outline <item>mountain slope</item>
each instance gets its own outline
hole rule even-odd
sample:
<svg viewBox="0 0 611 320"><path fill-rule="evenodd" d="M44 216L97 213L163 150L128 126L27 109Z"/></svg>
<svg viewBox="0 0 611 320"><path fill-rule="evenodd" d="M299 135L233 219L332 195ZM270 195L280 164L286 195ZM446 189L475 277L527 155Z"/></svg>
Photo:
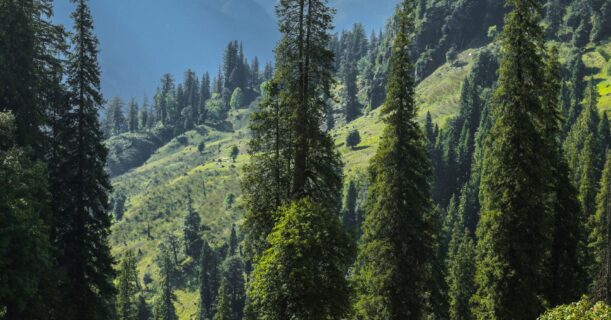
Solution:
<svg viewBox="0 0 611 320"><path fill-rule="evenodd" d="M235 223L239 224L243 214L238 205L227 206L226 199L233 194L239 203L241 191L239 181L241 169L248 161L247 148L248 138L247 119L252 110L241 109L230 113L230 120L237 129L233 132L223 132L207 126L201 126L174 139L159 149L141 166L113 179L115 194L124 194L127 199L124 217L113 225L111 242L115 256L120 257L127 248L138 253L138 269L141 277L147 274L156 277L157 268L154 260L160 246L169 233L179 238L182 233L182 220L186 213L186 196L191 193L195 209L200 213L203 223L209 227L205 235L215 246L220 246L228 238L231 225ZM442 127L456 114L463 80L471 71L473 64L482 48L463 51L452 64L445 63L420 83L417 89L417 100L421 120L430 111L434 120ZM346 177L365 174L370 159L375 152L384 125L377 109L349 123L335 128L331 132L345 165L344 172ZM601 98L598 106L601 111L611 111L611 75L610 71L611 42L595 47L588 48L583 59L588 70L596 77ZM189 319L197 310L197 295L194 288L186 286L177 290L178 301L177 308L181 319ZM353 129L359 130L362 141L356 149L350 149L344 145L346 135ZM236 145L240 151L235 163L229 158L229 149ZM202 153L197 148L203 141L205 149ZM146 234L149 225L151 238Z"/></svg>

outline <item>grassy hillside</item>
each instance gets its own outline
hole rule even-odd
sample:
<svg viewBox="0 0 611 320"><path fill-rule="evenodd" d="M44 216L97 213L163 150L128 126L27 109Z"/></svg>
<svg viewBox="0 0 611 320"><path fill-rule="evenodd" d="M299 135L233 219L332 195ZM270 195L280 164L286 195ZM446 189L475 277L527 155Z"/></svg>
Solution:
<svg viewBox="0 0 611 320"><path fill-rule="evenodd" d="M235 195L239 205L240 195L239 178L242 166L249 160L246 152L248 135L246 127L249 109L232 112L231 121L238 130L234 132L220 131L205 125L172 140L158 150L141 166L113 179L113 185L117 193L125 194L127 198L124 218L113 225L111 241L114 255L119 258L126 249L134 250L139 260L138 267L141 277L149 273L155 280L157 271L155 261L158 250L166 235L172 234L179 238L182 234L182 221L186 213L186 199L188 192L192 195L194 208L201 213L202 222L211 228L205 234L213 244L220 245L228 236L231 225L240 222L242 213L238 205L228 207L224 201L229 194ZM460 54L454 63L441 66L430 76L419 84L417 91L417 99L421 120L430 111L435 121L442 126L455 115L463 80L470 71L480 49L470 49ZM350 176L365 172L369 161L375 152L378 140L384 126L379 116L379 110L375 110L348 124L338 127L331 132L345 164L345 175ZM600 109L609 112L611 108L611 82L610 67L611 43L595 48L590 48L584 56L585 65L595 74L601 96ZM178 299L177 308L181 319L189 319L196 313L198 297L194 288L184 287L176 291ZM351 149L343 145L347 134L351 129L358 129L363 140L358 147ZM235 164L229 157L229 149L235 145L241 150ZM202 142L206 145L202 153L197 148ZM146 233L149 226L151 238Z"/></svg>

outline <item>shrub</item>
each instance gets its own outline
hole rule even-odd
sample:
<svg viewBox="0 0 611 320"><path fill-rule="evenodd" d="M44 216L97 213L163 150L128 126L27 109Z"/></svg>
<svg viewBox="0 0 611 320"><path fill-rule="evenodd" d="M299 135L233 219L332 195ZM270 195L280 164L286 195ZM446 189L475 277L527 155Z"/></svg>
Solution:
<svg viewBox="0 0 611 320"><path fill-rule="evenodd" d="M198 144L198 151L201 153L203 153L204 149L205 151L205 146L204 142L202 142Z"/></svg>
<svg viewBox="0 0 611 320"><path fill-rule="evenodd" d="M539 320L562 320L569 319L592 320L604 320L611 319L611 308L602 302L594 304L590 303L585 296L581 301L567 305L560 306L550 310L540 317Z"/></svg>

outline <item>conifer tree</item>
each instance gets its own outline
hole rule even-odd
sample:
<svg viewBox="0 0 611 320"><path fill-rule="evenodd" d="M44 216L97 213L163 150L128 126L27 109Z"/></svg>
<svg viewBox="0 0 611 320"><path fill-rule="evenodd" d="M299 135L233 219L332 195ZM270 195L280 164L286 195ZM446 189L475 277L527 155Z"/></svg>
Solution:
<svg viewBox="0 0 611 320"><path fill-rule="evenodd" d="M452 238L450 242L448 256L448 267L447 278L449 306L449 314L451 320L469 320L474 318L471 312L470 304L470 300L475 291L475 245L468 229L461 229L463 223L457 223L452 234Z"/></svg>
<svg viewBox="0 0 611 320"><path fill-rule="evenodd" d="M139 309L138 295L139 291L138 276L136 268L136 259L131 251L127 251L124 258L122 259L120 267L118 271L117 286L117 300L116 304L117 310L117 320L137 320Z"/></svg>
<svg viewBox="0 0 611 320"><path fill-rule="evenodd" d="M63 281L61 293L62 301L71 301L59 305L58 317L65 319L105 319L110 315L115 289L112 283L114 272L112 266L113 261L108 242L111 220L109 212L108 194L111 190L109 178L105 170L107 151L102 142L103 137L99 126L98 113L102 103L102 97L100 93L100 72L97 60L97 40L93 33L93 20L86 0L73 0L77 7L71 16L74 20L73 49L69 56L67 67L67 79L69 90L69 109L62 120L59 136L63 149L58 159L57 169L59 173L55 188L62 191L56 197L57 204L54 223L55 243L60 254L58 262L66 277Z"/></svg>
<svg viewBox="0 0 611 320"><path fill-rule="evenodd" d="M362 239L357 264L357 295L356 310L361 319L418 319L425 314L426 296L433 281L431 270L436 254L438 233L436 212L433 210L429 183L431 168L424 137L416 119L415 90L412 65L409 58L410 36L413 31L414 2L404 0L397 14L397 33L392 51L387 98L382 108L382 113L386 125L376 154L370 164L370 184Z"/></svg>
<svg viewBox="0 0 611 320"><path fill-rule="evenodd" d="M608 154L600 185L600 191L597 196L597 210L593 220L593 229L590 238L590 244L593 250L595 266L594 270L595 274L592 289L591 299L596 302L601 301L607 304L611 304L611 158Z"/></svg>
<svg viewBox="0 0 611 320"><path fill-rule="evenodd" d="M333 11L324 0L287 0L280 3L276 10L280 20L280 31L283 36L276 50L276 71L273 78L266 86L259 112L254 115L251 122L252 139L249 148L251 162L245 169L242 184L248 211L246 216L245 231L248 256L257 256L267 247L266 240L274 225L274 211L288 201L309 197L331 208L338 208L341 185L341 162L331 137L321 129L327 107L325 98L330 96L333 56L328 47Z"/></svg>
<svg viewBox="0 0 611 320"><path fill-rule="evenodd" d="M170 253L163 249L159 258L159 266L160 270L159 277L158 293L155 301L154 312L154 320L178 320L178 319L174 305L176 298L173 291L173 286L174 266L171 260Z"/></svg>
<svg viewBox="0 0 611 320"><path fill-rule="evenodd" d="M196 261L200 260L199 259L199 255L202 249L201 228L202 230L201 222L201 218L199 214L193 207L192 200L190 192L187 196L187 214L184 220L183 227L184 238L185 246L185 253Z"/></svg>
<svg viewBox="0 0 611 320"><path fill-rule="evenodd" d="M2 188L0 195L0 219L2 223L0 231L0 272L2 281L0 281L0 302L1 318L8 320L33 319L46 319L49 311L44 309L50 301L44 300L53 298L44 296L40 290L43 281L49 281L45 276L49 271L53 261L48 222L50 213L47 173L42 162L32 160L32 151L18 145L17 133L19 128L11 112L0 112L0 184ZM36 314L42 308L44 313Z"/></svg>
<svg viewBox="0 0 611 320"><path fill-rule="evenodd" d="M545 284L545 265L551 244L551 211L546 202L550 193L548 185L550 174L549 165L541 151L546 148L546 138L542 134L538 125L546 113L540 99L544 84L542 55L543 49L543 32L539 24L540 2L527 0L508 0L511 10L506 17L502 38L502 55L498 86L494 95L494 123L488 137L494 137L494 142L489 138L484 154L484 161L480 195L481 203L481 216L477 229L476 293L473 299L474 305L473 311L476 319L535 319L543 310L542 296Z"/></svg>
<svg viewBox="0 0 611 320"><path fill-rule="evenodd" d="M235 227L235 225L232 225L229 241L229 247L228 256L232 256L237 254L238 252L238 239Z"/></svg>
<svg viewBox="0 0 611 320"><path fill-rule="evenodd" d="M578 199L578 193L570 179L568 164L562 153L560 142L562 131L560 122L561 112L559 99L561 87L561 67L558 60L558 51L556 47L552 47L546 60L544 89L542 97L544 112L542 127L542 133L547 140L546 144L545 155L550 164L551 172L552 195L550 199L550 207L553 211L552 224L552 241L549 264L549 278L546 296L550 305L554 306L578 300L584 289L585 275L581 262L584 255L584 239L583 221Z"/></svg>
<svg viewBox="0 0 611 320"><path fill-rule="evenodd" d="M208 320L212 318L214 314L214 307L217 299L218 281L218 268L216 255L213 249L209 245L204 239L200 256L199 283L199 293L200 299L199 303L198 320Z"/></svg>
<svg viewBox="0 0 611 320"><path fill-rule="evenodd" d="M344 94L343 98L344 104L344 113L346 122L350 122L356 119L360 114L361 105L357 97L358 92L357 83L357 61L355 57L355 48L352 46L346 48L343 56L341 68L341 73L343 78L344 90Z"/></svg>
<svg viewBox="0 0 611 320"><path fill-rule="evenodd" d="M244 265L241 257L233 255L227 258L223 264L222 269L222 277L217 299L215 315L215 319L240 320L243 318L246 297L244 275Z"/></svg>
<svg viewBox="0 0 611 320"><path fill-rule="evenodd" d="M251 276L248 292L249 308L253 310L256 319L343 319L349 306L349 288L345 278L347 268L352 259L348 239L335 213L310 199L306 198L283 207L278 213L281 218L270 235L270 248L264 252Z"/></svg>
<svg viewBox="0 0 611 320"><path fill-rule="evenodd" d="M144 297L145 296L140 295L139 297L138 304L138 309L137 320L150 320L152 317L152 313L149 306L146 301Z"/></svg>
<svg viewBox="0 0 611 320"><path fill-rule="evenodd" d="M138 105L133 97L129 104L128 110L127 123L128 128L127 129L131 132L135 132L139 130L138 111Z"/></svg>
<svg viewBox="0 0 611 320"><path fill-rule="evenodd" d="M228 282L226 279L222 279L218 294L218 299L216 307L216 311L214 315L213 320L234 320L231 308L231 304L230 302L231 298L228 289Z"/></svg>
<svg viewBox="0 0 611 320"><path fill-rule="evenodd" d="M35 15L33 1L2 0L0 4L0 44L0 112L12 111L19 134L15 137L19 145L34 147L38 152L43 138L39 127L44 124L44 112L36 102L37 77L36 72L36 47L39 41L36 37L36 31L33 19Z"/></svg>

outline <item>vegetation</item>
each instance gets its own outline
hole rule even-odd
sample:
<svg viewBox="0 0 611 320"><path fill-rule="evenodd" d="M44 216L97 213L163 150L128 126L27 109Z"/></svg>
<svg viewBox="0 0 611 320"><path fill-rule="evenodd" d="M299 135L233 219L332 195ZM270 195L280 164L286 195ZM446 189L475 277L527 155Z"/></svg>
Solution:
<svg viewBox="0 0 611 320"><path fill-rule="evenodd" d="M164 75L152 99L101 98L94 23L85 0L74 0L74 28L70 36L54 22L51 1L0 0L0 185L7 186L0 195L0 319L337 319L499 319L609 318L609 243L608 208L610 77L609 5L604 1L571 0L536 3L526 0L404 1L382 31L367 36L363 24L331 35L333 9L323 0L282 0L277 11L281 36L275 62L260 66L258 58L247 59L240 41L228 42L218 74L187 69L182 76Z"/></svg>

